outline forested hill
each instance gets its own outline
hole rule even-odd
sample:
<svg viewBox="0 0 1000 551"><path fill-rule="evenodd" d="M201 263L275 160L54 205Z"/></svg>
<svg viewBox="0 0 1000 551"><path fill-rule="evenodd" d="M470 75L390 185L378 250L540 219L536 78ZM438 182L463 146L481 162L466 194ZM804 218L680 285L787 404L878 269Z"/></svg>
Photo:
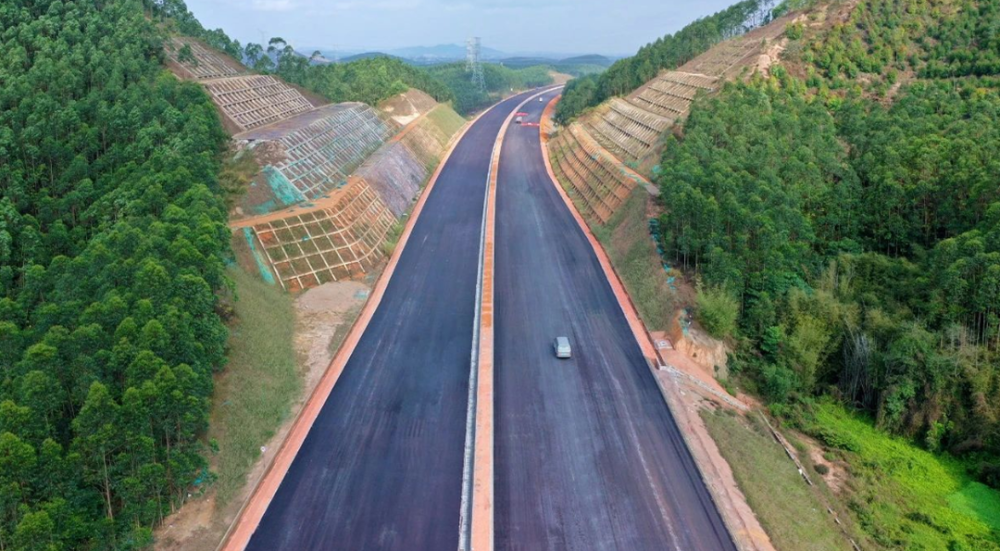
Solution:
<svg viewBox="0 0 1000 551"><path fill-rule="evenodd" d="M213 371L223 366L227 331L216 309L215 291L225 286L223 267L229 240L223 204L217 189L218 154L226 138L212 103L197 84L179 82L162 68L162 38L138 1L64 2L57 0L17 0L0 3L0 235L0 548L13 550L132 549L151 542L151 529L206 473L199 436L205 428Z"/></svg>
<svg viewBox="0 0 1000 551"><path fill-rule="evenodd" d="M744 33L767 23L787 11L792 4L788 0L775 6L774 0L743 0L715 14L695 21L674 34L668 34L641 48L634 56L618 60L603 73L590 75L569 82L556 111L556 120L565 124L588 108L596 106L614 96L627 95L655 77L662 70L676 68L693 59L716 44Z"/></svg>
<svg viewBox="0 0 1000 551"><path fill-rule="evenodd" d="M949 451L983 482L1000 489L1000 189L1000 44L997 31L999 0L862 0L844 11L847 20L804 17L787 28L788 45L782 63L768 75L729 85L716 96L695 102L681 135L668 137L657 180L664 209L662 247L671 263L700 277L700 318L707 329L738 344L731 370L768 400L773 411L792 424L804 423L818 398L838 400L869 414L879 429L906 436L931 451ZM925 518L896 518L882 506L885 496L869 495L860 487L851 506L879 549L999 549L1000 538L984 524L940 525L929 512L932 504L912 504ZM831 442L834 447L853 449L851 442Z"/></svg>

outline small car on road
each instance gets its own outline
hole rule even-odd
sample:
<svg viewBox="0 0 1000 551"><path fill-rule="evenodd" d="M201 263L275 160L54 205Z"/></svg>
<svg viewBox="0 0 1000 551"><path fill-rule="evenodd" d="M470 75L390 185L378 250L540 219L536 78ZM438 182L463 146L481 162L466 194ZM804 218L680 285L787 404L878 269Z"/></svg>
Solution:
<svg viewBox="0 0 1000 551"><path fill-rule="evenodd" d="M564 359L570 358L572 353L570 343L567 337L560 336L555 338L553 345L555 354L557 358Z"/></svg>

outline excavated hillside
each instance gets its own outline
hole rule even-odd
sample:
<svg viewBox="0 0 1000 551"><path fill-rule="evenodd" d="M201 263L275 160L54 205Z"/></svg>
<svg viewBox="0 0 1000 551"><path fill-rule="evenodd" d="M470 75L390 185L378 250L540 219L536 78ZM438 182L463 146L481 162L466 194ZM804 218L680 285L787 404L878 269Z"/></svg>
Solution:
<svg viewBox="0 0 1000 551"><path fill-rule="evenodd" d="M332 104L272 75L253 74L237 61L195 39L174 36L165 46L169 68L180 78L197 81L204 86L218 108L225 127L232 133L232 149L236 162L256 166L234 203L230 216L238 262L267 281L294 292L324 283L367 276L383 259L401 218L413 203L447 145L465 121L447 106L416 89L387 100L379 108L356 102Z"/></svg>

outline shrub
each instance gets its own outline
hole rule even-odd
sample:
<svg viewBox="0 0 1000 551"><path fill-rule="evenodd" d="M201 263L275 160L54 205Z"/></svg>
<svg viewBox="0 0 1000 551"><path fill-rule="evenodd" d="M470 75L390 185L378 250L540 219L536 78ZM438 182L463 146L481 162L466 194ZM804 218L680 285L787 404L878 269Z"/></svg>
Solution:
<svg viewBox="0 0 1000 551"><path fill-rule="evenodd" d="M731 336L735 330L739 312L739 304L734 296L723 287L706 287L699 288L697 295L698 319L704 329L712 336L721 339Z"/></svg>
<svg viewBox="0 0 1000 551"><path fill-rule="evenodd" d="M786 36L791 40L797 40L801 38L803 34L804 26L800 23L794 23L787 26L785 32Z"/></svg>

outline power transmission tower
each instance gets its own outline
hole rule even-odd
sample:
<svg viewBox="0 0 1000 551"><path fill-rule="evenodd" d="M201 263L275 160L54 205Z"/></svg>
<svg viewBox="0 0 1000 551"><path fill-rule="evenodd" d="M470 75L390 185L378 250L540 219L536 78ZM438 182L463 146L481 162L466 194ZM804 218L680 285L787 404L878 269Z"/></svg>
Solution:
<svg viewBox="0 0 1000 551"><path fill-rule="evenodd" d="M485 91L485 81L482 66L480 59L481 45L481 37L470 37L467 41L467 56L466 71L471 73L471 82L481 91Z"/></svg>

